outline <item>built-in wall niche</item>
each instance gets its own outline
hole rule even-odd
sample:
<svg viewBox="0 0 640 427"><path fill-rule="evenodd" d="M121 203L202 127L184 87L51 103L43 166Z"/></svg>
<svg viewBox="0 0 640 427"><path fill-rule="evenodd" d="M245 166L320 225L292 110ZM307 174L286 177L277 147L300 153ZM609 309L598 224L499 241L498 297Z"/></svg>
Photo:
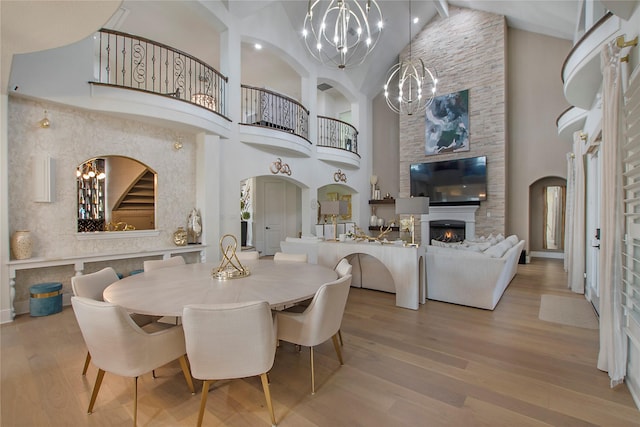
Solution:
<svg viewBox="0 0 640 427"><path fill-rule="evenodd" d="M84 233L141 230L155 230L155 206L157 176L155 171L140 161L124 156L101 156L84 161L76 168L77 217L77 232Z"/></svg>

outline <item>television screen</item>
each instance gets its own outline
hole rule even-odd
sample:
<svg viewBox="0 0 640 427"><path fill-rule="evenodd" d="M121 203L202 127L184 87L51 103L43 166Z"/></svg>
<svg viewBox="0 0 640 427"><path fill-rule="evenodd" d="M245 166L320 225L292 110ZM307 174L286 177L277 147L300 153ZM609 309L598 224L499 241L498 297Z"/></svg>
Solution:
<svg viewBox="0 0 640 427"><path fill-rule="evenodd" d="M411 196L429 196L431 205L444 204L478 203L485 200L487 195L486 186L486 156L468 158L437 162L412 164L410 168L410 190Z"/></svg>

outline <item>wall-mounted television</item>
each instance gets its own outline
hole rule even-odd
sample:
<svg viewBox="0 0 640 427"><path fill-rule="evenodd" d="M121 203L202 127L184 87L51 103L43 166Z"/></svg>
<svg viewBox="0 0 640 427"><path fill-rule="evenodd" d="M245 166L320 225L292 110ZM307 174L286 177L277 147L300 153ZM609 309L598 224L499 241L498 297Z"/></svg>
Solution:
<svg viewBox="0 0 640 427"><path fill-rule="evenodd" d="M486 183L487 161L486 156L425 163L410 164L410 196L429 196L431 205L476 204L487 199L487 187Z"/></svg>

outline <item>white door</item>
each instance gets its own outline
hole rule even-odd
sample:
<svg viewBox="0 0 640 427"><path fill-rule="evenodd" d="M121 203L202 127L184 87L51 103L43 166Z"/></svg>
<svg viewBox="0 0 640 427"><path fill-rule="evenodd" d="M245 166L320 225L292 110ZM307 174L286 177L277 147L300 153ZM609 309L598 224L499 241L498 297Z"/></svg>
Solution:
<svg viewBox="0 0 640 427"><path fill-rule="evenodd" d="M280 242L286 239L286 229L285 225L286 215L286 205L285 182L281 180L279 181L264 181L264 201L263 205L264 209L263 215L264 221L264 238L265 246L264 255L271 255L280 250Z"/></svg>
<svg viewBox="0 0 640 427"><path fill-rule="evenodd" d="M600 172L601 164L598 150L596 149L587 157L586 174L586 237L585 241L586 251L586 287L585 291L586 297L593 305L597 313L599 313L599 276L600 234L600 193L601 189L600 180Z"/></svg>

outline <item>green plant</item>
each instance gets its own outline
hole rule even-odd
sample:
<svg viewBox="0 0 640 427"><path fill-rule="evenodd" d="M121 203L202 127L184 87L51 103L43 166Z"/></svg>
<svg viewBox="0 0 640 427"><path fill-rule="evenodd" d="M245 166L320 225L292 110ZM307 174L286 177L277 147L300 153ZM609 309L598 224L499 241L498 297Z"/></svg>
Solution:
<svg viewBox="0 0 640 427"><path fill-rule="evenodd" d="M240 208L241 214L241 220L244 221L251 219L250 204L250 188L247 183L241 190Z"/></svg>

